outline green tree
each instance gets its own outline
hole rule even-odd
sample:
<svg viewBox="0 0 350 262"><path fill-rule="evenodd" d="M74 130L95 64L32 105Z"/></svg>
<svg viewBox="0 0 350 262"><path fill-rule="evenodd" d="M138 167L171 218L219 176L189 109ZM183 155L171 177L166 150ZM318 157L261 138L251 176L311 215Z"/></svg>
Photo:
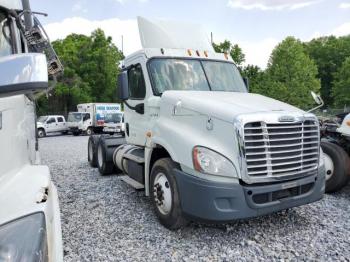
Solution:
<svg viewBox="0 0 350 262"><path fill-rule="evenodd" d="M321 80L321 94L327 106L333 103L331 92L335 74L339 69L346 58L350 56L350 36L340 37L330 36L328 37L322 37L314 39L309 42L305 43L305 47L311 58L315 61L318 68L318 76Z"/></svg>
<svg viewBox="0 0 350 262"><path fill-rule="evenodd" d="M332 97L334 101L334 105L339 108L342 108L346 106L349 107L350 105L350 57L348 57L344 62L338 71L334 75L334 79L332 91Z"/></svg>
<svg viewBox="0 0 350 262"><path fill-rule="evenodd" d="M64 39L53 42L53 46L61 60L64 66L64 75L59 79L55 89L50 93L48 97L41 97L38 102L38 114L58 113L66 115L70 111L75 111L77 103L92 102L113 102L117 101L116 92L116 83L120 60L123 59L123 55L112 42L112 38L106 37L102 29L98 29L89 36L71 34Z"/></svg>
<svg viewBox="0 0 350 262"><path fill-rule="evenodd" d="M265 73L262 69L257 66L253 65L248 65L243 68L242 72L242 76L248 78L249 82L250 92L254 93L265 94Z"/></svg>
<svg viewBox="0 0 350 262"><path fill-rule="evenodd" d="M223 42L218 44L214 43L213 42L213 47L216 53L226 53L230 55L237 66L241 69L243 64L245 61L245 56L241 48L236 44L233 45L230 41L226 40Z"/></svg>
<svg viewBox="0 0 350 262"><path fill-rule="evenodd" d="M305 51L302 43L293 37L288 37L278 45L273 51L270 58L266 72L267 76L265 85L268 90L265 89L265 94L269 96L296 106L305 109L310 108L314 103L310 95L310 91L318 92L320 88L320 82L317 78L317 68L314 62Z"/></svg>

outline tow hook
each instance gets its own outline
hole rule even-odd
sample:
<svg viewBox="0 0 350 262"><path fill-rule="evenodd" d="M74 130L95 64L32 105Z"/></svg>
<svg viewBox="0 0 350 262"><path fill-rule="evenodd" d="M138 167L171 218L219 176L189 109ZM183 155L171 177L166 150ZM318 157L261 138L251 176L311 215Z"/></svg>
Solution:
<svg viewBox="0 0 350 262"><path fill-rule="evenodd" d="M155 200L158 206L161 206L163 204L164 196L164 192L161 185L158 183L154 185L154 194Z"/></svg>

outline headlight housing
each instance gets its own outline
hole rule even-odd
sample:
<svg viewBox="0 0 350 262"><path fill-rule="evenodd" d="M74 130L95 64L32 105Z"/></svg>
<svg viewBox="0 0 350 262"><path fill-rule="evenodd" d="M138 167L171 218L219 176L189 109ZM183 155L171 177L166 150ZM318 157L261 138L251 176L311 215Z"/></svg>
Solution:
<svg viewBox="0 0 350 262"><path fill-rule="evenodd" d="M236 171L231 161L222 155L214 151L204 147L196 146L193 150L193 161L194 169L199 172L213 175L229 177L236 177Z"/></svg>
<svg viewBox="0 0 350 262"><path fill-rule="evenodd" d="M45 218L44 214L40 212L17 219L0 226L0 261L12 262L13 261L48 261L47 239L46 234Z"/></svg>

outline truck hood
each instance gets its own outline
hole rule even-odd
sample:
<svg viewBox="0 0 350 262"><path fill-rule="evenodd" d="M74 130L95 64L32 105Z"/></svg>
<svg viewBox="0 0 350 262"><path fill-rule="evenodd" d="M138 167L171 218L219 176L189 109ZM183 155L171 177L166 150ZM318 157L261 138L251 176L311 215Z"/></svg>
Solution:
<svg viewBox="0 0 350 262"><path fill-rule="evenodd" d="M44 126L42 122L37 122L37 128L41 127L45 127Z"/></svg>
<svg viewBox="0 0 350 262"><path fill-rule="evenodd" d="M227 121L232 122L235 117L239 115L244 114L278 111L283 111L303 113L305 112L300 109L277 100L257 94L249 93L227 92L197 91L165 91L162 96L162 101L167 104L178 105L176 108L176 115L180 115L185 114L185 115L199 113L215 117Z"/></svg>

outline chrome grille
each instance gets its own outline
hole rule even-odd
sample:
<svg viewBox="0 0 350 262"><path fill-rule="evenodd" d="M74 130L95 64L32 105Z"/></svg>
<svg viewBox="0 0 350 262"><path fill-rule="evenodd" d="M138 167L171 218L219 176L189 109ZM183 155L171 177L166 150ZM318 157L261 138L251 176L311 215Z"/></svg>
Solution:
<svg viewBox="0 0 350 262"><path fill-rule="evenodd" d="M319 151L319 126L317 120L305 120L297 123L277 123L253 122L245 124L244 129L244 153L246 158L247 170L248 176L256 178L261 177L271 177L294 176L301 175L316 169L318 165Z"/></svg>

